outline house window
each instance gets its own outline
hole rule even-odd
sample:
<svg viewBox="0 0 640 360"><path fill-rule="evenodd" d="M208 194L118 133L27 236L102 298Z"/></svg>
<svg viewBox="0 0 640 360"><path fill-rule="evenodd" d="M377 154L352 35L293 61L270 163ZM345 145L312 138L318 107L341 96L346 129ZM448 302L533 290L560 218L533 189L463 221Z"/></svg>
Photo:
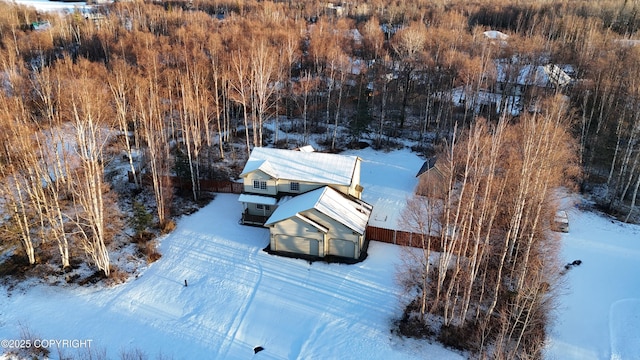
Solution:
<svg viewBox="0 0 640 360"><path fill-rule="evenodd" d="M270 211L270 205L256 204L257 209L262 210Z"/></svg>
<svg viewBox="0 0 640 360"><path fill-rule="evenodd" d="M265 190L267 189L267 185L266 181L253 180L253 188L256 189Z"/></svg>
<svg viewBox="0 0 640 360"><path fill-rule="evenodd" d="M299 182L291 182L290 185L290 191L299 192L300 190L300 186Z"/></svg>

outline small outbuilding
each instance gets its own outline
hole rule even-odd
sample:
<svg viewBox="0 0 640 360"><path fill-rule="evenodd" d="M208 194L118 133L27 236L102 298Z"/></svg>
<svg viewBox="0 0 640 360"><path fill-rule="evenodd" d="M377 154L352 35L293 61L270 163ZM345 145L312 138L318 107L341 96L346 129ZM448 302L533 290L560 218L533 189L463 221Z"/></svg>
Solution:
<svg viewBox="0 0 640 360"><path fill-rule="evenodd" d="M444 165L435 158L430 158L426 160L416 176L419 180L416 190L416 194L433 198L441 198L446 194L448 185L448 171Z"/></svg>
<svg viewBox="0 0 640 360"><path fill-rule="evenodd" d="M270 234L270 249L275 252L292 253L318 257L333 256L355 259L359 259L365 243L365 231L372 210L372 206L357 198L338 192L331 187L327 186L293 197L282 203L278 207L266 221L265 226L269 228Z"/></svg>
<svg viewBox="0 0 640 360"><path fill-rule="evenodd" d="M552 230L558 232L562 232L566 233L569 232L569 220L567 212L563 210L561 210L555 213L552 228Z"/></svg>

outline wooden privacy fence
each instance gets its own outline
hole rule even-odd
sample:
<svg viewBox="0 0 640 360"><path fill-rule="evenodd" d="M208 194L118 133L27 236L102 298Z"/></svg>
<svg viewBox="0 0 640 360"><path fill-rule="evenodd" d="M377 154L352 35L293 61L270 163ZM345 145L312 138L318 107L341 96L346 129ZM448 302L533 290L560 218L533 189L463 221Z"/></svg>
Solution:
<svg viewBox="0 0 640 360"><path fill-rule="evenodd" d="M372 226L367 226L366 231L366 239L378 241L397 245L414 247L419 248L423 248L423 237L426 235L398 230L389 229ZM435 251L439 251L439 238L431 236L431 250ZM428 239L424 238L425 247L428 243Z"/></svg>
<svg viewBox="0 0 640 360"><path fill-rule="evenodd" d="M200 179L200 191L227 193L242 194L244 186L243 183L238 183L230 181L219 181ZM181 178L176 176L162 176L164 180L171 181L171 184L176 188L184 190L192 190L192 183L190 179ZM143 174L141 180L142 184L149 185L153 183L151 176L148 174ZM133 174L129 171L128 174L129 182L133 182Z"/></svg>

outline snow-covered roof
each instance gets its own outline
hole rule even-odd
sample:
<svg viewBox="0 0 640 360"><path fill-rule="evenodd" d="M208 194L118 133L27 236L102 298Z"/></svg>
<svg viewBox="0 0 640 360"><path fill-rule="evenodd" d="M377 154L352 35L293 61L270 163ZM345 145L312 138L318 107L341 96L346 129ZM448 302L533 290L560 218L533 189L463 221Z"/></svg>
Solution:
<svg viewBox="0 0 640 360"><path fill-rule="evenodd" d="M512 64L508 62L500 61L496 61L497 79L498 82L509 83L514 83L520 85L532 85L544 87L549 83L549 79L542 66L538 66L526 64ZM517 70L517 74L513 73Z"/></svg>
<svg viewBox="0 0 640 360"><path fill-rule="evenodd" d="M309 218L300 214L296 214L295 217L309 224L324 233L328 233L329 229L327 227L323 226Z"/></svg>
<svg viewBox="0 0 640 360"><path fill-rule="evenodd" d="M358 44L360 44L363 40L364 38L357 28L353 28L355 29L351 29L349 32L350 37Z"/></svg>
<svg viewBox="0 0 640 360"><path fill-rule="evenodd" d="M312 145L307 145L300 147L296 149L295 150L303 152L315 152L315 150Z"/></svg>
<svg viewBox="0 0 640 360"><path fill-rule="evenodd" d="M560 66L553 64L549 64L543 66L515 64L503 61L496 61L497 79L498 82L506 82L515 83L521 85L531 85L543 87L547 86L551 84L558 86L564 86L570 83L572 79ZM517 74L512 72L517 71Z"/></svg>
<svg viewBox="0 0 640 360"><path fill-rule="evenodd" d="M358 158L357 156L352 156L314 152L308 152L259 147L255 147L252 151L248 161L240 176L244 177L251 172L259 170L274 178L331 185L351 185Z"/></svg>
<svg viewBox="0 0 640 360"><path fill-rule="evenodd" d="M343 224L352 230L362 235L366 228L372 209L371 205L359 200L350 198L327 186L292 198L278 207L265 223L266 226L299 215L304 212L313 209Z"/></svg>
<svg viewBox="0 0 640 360"><path fill-rule="evenodd" d="M504 40L508 39L509 36L508 35L496 30L488 30L490 31L486 31L482 34L487 38L493 40Z"/></svg>
<svg viewBox="0 0 640 360"><path fill-rule="evenodd" d="M238 200L239 202L248 203L259 204L270 205L274 205L277 203L277 199L273 197L257 195L243 193L239 196Z"/></svg>
<svg viewBox="0 0 640 360"><path fill-rule="evenodd" d="M542 67L544 71L552 83L557 86L564 86L569 84L573 79L561 68L557 65L553 64L549 64Z"/></svg>
<svg viewBox="0 0 640 360"><path fill-rule="evenodd" d="M260 159L252 159L251 156L245 165L241 177L253 171L260 170L264 172L269 175L273 176L277 171L273 168L268 160Z"/></svg>

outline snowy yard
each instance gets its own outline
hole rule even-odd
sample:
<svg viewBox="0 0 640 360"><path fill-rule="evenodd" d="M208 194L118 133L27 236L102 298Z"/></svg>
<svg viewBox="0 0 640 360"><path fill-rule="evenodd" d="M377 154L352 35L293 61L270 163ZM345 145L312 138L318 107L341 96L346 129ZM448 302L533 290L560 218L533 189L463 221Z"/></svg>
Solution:
<svg viewBox="0 0 640 360"><path fill-rule="evenodd" d="M162 241L161 250L164 256L137 279L111 289L60 288L41 286L4 293L0 299L0 339L19 339L21 323L42 339L92 339L92 346L106 349L109 356L116 357L124 349L138 348L153 357L159 353L179 359L245 359L253 357L253 347L260 346L266 348L254 358L286 359L369 358L399 359L422 358L427 352L436 358L455 359L458 355L435 345L399 339L390 334L390 322L401 314L397 286L394 281L394 269L400 254L399 247L375 242L371 244L369 259L357 265L323 264L271 256L261 251L268 243L267 229L237 225L241 208L236 195L221 194L206 208L180 221L177 230Z"/></svg>
<svg viewBox="0 0 640 360"><path fill-rule="evenodd" d="M27 286L9 292L0 288L0 339L19 339L21 328L26 327L40 339L89 339L93 348L106 349L109 358L117 358L122 350L140 349L154 358L158 353L178 359L244 359L253 357L253 347L265 347L255 358L286 359L370 358L399 359L424 358L425 352L439 359L459 359L461 355L425 342L399 339L391 334L391 322L402 314L400 292L394 274L401 255L400 247L376 242L370 243L368 259L356 265L313 263L268 255L261 251L268 243L267 229L238 225L242 208L237 195L219 194L213 202L198 212L179 221L177 229L161 241L160 251L164 256L136 279L111 289L69 287ZM376 204L385 199L388 203L379 206L379 212L387 224L395 225L396 216L416 183L415 174L423 162L408 150L381 154L370 149L358 153L363 159L362 175L366 201ZM66 354L73 354L75 350L66 349Z"/></svg>
<svg viewBox="0 0 640 360"><path fill-rule="evenodd" d="M461 359L461 355L425 341L401 339L390 333L391 322L402 314L401 292L395 281L395 271L400 262L401 248L372 241L367 260L355 265L315 263L269 255L261 251L268 243L267 229L238 225L241 208L237 195L219 194L213 202L196 213L180 220L177 229L161 241L160 250L164 256L135 279L113 288L52 287L28 283L9 292L0 287L0 339L20 339L21 329L28 328L37 338L91 340L93 349L105 349L110 359L119 358L121 352L139 349L153 358L160 354L177 359L425 359ZM594 213L573 209L569 212L571 232L563 235L563 258L567 263L580 258L582 264L568 271L566 293L561 296L557 322L552 329L546 359L639 359L640 349L640 280L637 275L640 261L640 227L622 224ZM364 200L376 206L374 225L395 225L404 201L416 183L415 174L423 161L408 150L384 153L366 149L353 153L363 158L362 177ZM78 354L76 349L63 349L63 354ZM51 359L58 359L58 351L52 348ZM262 346L265 350L254 355L255 346Z"/></svg>
<svg viewBox="0 0 640 360"><path fill-rule="evenodd" d="M609 359L613 360L640 359L640 279L639 275L640 257L640 226L621 223L599 214L574 210L569 212L570 222L570 232L563 235L562 259L568 262L581 259L582 264L569 270L565 276L567 287L560 299L557 322L551 331L547 355L547 359Z"/></svg>
<svg viewBox="0 0 640 360"><path fill-rule="evenodd" d="M374 206L368 225L390 229L402 229L401 214L408 198L413 192L418 182L416 176L425 160L408 150L384 152L376 151L370 148L360 150L351 150L343 154L356 155L362 158L361 181L364 190L362 196L363 200Z"/></svg>

